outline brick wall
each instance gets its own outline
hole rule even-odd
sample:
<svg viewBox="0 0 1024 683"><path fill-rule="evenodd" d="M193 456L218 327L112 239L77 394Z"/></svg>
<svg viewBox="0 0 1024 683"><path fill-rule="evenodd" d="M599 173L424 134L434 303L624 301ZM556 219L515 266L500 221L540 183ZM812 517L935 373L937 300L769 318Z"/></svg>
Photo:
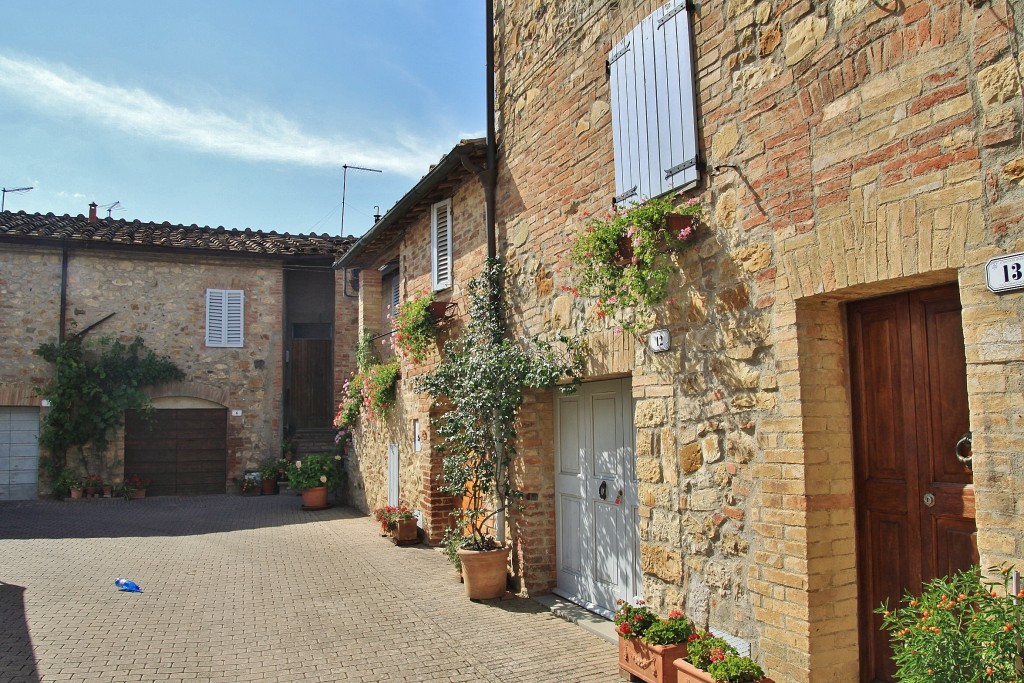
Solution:
<svg viewBox="0 0 1024 683"><path fill-rule="evenodd" d="M843 302L943 282L959 282L963 312L982 564L1024 560L1024 478L1021 473L1024 355L1024 294L992 295L984 286L984 264L990 257L1024 250L1020 96L1012 71L1003 5L908 1L895 9L860 0L830 3L737 1L704 5L694 16L700 138L711 173L693 193L708 207L709 234L681 258L673 297L658 316L679 343L674 351L654 358L638 344L629 358L636 409L637 461L642 503L641 552L645 591L661 611L680 605L703 624L711 623L751 641L758 659L777 681L858 681L856 570L851 425ZM530 335L557 328L614 338L585 301L563 294L565 239L581 228L587 215L607 209L614 187L609 91L604 64L609 48L661 3L569 1L553 5L511 0L498 5L497 81L501 144L499 239L512 271L518 333ZM536 458L528 484L538 492L533 520L544 520L549 458ZM622 348L594 352L589 374L596 379L621 370ZM550 522L531 525L534 546L547 548L555 530ZM524 421L540 424L551 409L542 401L524 410ZM544 552L538 553L534 573L548 573Z"/></svg>

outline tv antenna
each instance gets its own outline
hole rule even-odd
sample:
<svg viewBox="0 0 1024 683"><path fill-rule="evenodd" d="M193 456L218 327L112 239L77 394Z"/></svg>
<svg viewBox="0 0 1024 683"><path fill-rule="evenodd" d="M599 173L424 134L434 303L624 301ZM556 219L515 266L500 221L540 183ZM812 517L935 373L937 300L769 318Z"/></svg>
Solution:
<svg viewBox="0 0 1024 683"><path fill-rule="evenodd" d="M347 186L347 171L350 169L371 172L382 173L382 170L368 168L345 164L343 164L343 190L341 208L341 237L345 236L344 224L345 210L345 202Z"/></svg>
<svg viewBox="0 0 1024 683"><path fill-rule="evenodd" d="M2 190L2 195L0 195L0 211L4 211L6 194L10 193L15 194L21 194L30 191L35 188L30 186L30 187L9 188L3 187Z"/></svg>
<svg viewBox="0 0 1024 683"><path fill-rule="evenodd" d="M114 210L122 211L125 209L121 206L120 201L116 201L110 204L100 206L101 209L106 209L108 215L108 219L110 219L111 215Z"/></svg>

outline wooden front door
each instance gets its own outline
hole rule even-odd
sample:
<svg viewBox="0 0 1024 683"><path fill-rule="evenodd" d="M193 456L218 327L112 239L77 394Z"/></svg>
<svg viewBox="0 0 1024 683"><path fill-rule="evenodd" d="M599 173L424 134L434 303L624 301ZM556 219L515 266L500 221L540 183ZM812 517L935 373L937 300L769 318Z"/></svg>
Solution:
<svg viewBox="0 0 1024 683"><path fill-rule="evenodd" d="M895 670L886 632L880 630L881 616L873 612L885 600L894 606L907 589L919 594L922 583L978 563L972 472L956 457L956 444L969 429L965 355L958 289L953 285L906 293L850 304L848 314L856 480L861 681L892 681Z"/></svg>
<svg viewBox="0 0 1024 683"><path fill-rule="evenodd" d="M558 397L556 403L556 530L557 593L604 616L612 616L617 599L631 599L640 592L640 572L638 546L638 497L635 473L633 411L629 380L611 380L584 384L575 394Z"/></svg>
<svg viewBox="0 0 1024 683"><path fill-rule="evenodd" d="M332 341L328 339L293 339L290 390L291 407L293 426L298 429L317 428L326 428L331 426L333 417L333 389Z"/></svg>

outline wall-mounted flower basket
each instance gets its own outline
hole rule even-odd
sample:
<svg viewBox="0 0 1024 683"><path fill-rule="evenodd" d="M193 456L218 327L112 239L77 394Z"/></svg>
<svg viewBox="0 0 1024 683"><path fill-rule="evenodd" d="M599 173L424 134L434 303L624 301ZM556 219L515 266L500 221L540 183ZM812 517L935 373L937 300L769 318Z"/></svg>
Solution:
<svg viewBox="0 0 1024 683"><path fill-rule="evenodd" d="M450 320L453 318L457 307L455 303L450 301L432 301L429 306L430 314L435 324L441 324Z"/></svg>

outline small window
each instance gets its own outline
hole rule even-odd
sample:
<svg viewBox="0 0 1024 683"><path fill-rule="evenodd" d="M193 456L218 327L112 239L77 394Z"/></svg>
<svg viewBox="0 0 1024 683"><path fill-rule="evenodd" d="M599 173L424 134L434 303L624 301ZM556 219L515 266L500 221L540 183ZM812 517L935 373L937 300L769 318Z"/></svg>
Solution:
<svg viewBox="0 0 1024 683"><path fill-rule="evenodd" d="M432 205L431 217L432 277L432 284L435 291L450 288L452 284L452 203L450 199Z"/></svg>
<svg viewBox="0 0 1024 683"><path fill-rule="evenodd" d="M206 347L243 347L244 318L244 291L238 290L208 289L206 293Z"/></svg>

